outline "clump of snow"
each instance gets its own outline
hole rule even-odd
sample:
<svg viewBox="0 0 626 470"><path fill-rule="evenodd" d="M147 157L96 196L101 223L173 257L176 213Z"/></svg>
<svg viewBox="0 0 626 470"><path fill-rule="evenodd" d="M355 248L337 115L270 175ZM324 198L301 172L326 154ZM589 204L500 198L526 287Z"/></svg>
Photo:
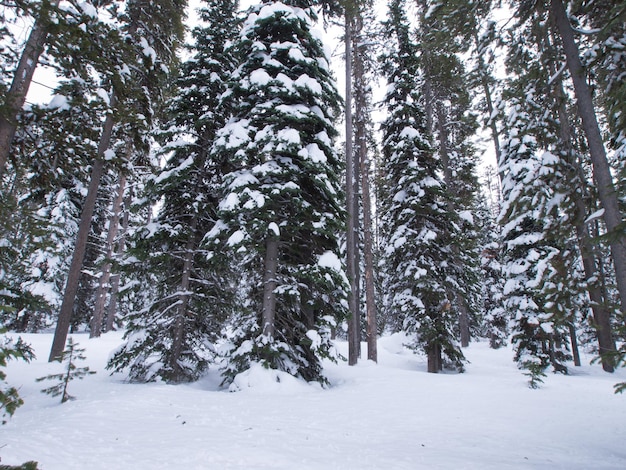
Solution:
<svg viewBox="0 0 626 470"><path fill-rule="evenodd" d="M283 394L300 393L313 390L307 383L297 379L285 372L264 367L261 363L252 363L249 369L237 375L229 387L230 392L252 391L257 394L260 393Z"/></svg>
<svg viewBox="0 0 626 470"><path fill-rule="evenodd" d="M271 222L268 226L268 231L272 232L277 237L281 236L280 235L280 230L278 226L275 222Z"/></svg>
<svg viewBox="0 0 626 470"><path fill-rule="evenodd" d="M66 96L62 95L54 95L49 103L47 107L51 110L66 111L72 109Z"/></svg>
<svg viewBox="0 0 626 470"><path fill-rule="evenodd" d="M330 251L327 251L321 255L318 261L318 265L321 267L329 268L339 272L342 271L342 265L340 260L336 254Z"/></svg>

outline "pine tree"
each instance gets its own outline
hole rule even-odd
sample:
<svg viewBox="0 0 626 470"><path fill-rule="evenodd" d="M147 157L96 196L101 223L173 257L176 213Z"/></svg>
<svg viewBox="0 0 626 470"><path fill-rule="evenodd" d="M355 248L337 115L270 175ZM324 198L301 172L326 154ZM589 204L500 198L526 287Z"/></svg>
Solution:
<svg viewBox="0 0 626 470"><path fill-rule="evenodd" d="M155 288L137 295L136 310L127 317L126 342L110 361L109 366L116 369L129 368L131 380L147 381L159 378L174 383L195 380L205 369L214 354L212 344L216 341L233 302L226 267L209 260L202 246L202 238L216 220L218 190L225 164L208 153L216 133L226 122L225 110L220 104L220 97L225 90L225 79L234 68L233 59L227 44L237 35L236 2L228 0L211 0L201 11L201 18L206 24L193 30L195 55L182 66L176 95L172 99L169 109L170 118L160 135L164 145L161 152L169 157L164 169L148 182L146 205L151 206L160 201L161 207L156 217L138 233L130 253L136 260L133 269L142 273L137 290L145 290L144 286L149 283Z"/></svg>
<svg viewBox="0 0 626 470"><path fill-rule="evenodd" d="M388 109L388 117L383 124L384 185L383 198L384 202L381 222L385 251L383 265L387 268L385 290L390 296L390 306L402 316L405 330L414 336L413 347L428 354L428 372L438 372L443 366L443 353L452 366L462 371L464 358L455 339L454 329L456 318L451 309L449 275L450 261L453 255L450 227L457 221L450 209L450 200L444 183L441 178L442 164L434 155L427 118L422 111L425 96L420 93L421 85L416 79L420 76L417 46L412 40L402 1L396 0L390 6L390 18L385 27L391 33L398 52L387 57L384 65L388 76L389 88L385 101Z"/></svg>
<svg viewBox="0 0 626 470"><path fill-rule="evenodd" d="M229 263L239 262L247 284L248 301L239 310L237 329L225 374L226 382L258 361L266 367L284 371L307 380L324 381L321 368L321 359L330 355L330 331L336 318L344 314L345 288L337 237L343 226L342 193L339 186L341 165L333 148L332 139L336 134L333 124L340 102L320 38L313 35L312 26L315 16L311 3L297 2L269 2L251 7L240 36L235 45L235 52L242 62L233 75L225 96L232 102L233 116L220 132L212 153L225 156L229 172L224 176L223 195L219 207L219 219L207 237L214 257L229 256Z"/></svg>

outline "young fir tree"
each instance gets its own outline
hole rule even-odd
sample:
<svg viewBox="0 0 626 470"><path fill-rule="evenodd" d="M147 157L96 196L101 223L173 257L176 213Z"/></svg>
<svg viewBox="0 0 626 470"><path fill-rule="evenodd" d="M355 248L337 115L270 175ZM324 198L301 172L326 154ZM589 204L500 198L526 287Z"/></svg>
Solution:
<svg viewBox="0 0 626 470"><path fill-rule="evenodd" d="M233 116L219 134L212 153L225 157L229 172L224 176L223 195L219 207L219 219L207 237L214 258L240 263L247 299L235 320L236 330L224 375L227 382L256 362L307 380L323 381L321 360L330 354L330 332L336 318L344 315L346 288L339 254L338 237L343 228L344 216L340 184L341 164L333 148L332 139L336 134L333 124L340 102L320 38L313 35L314 5L307 1L269 2L251 7L241 33L234 47L241 64L233 74L225 96L232 104Z"/></svg>
<svg viewBox="0 0 626 470"><path fill-rule="evenodd" d="M69 383L73 380L78 379L82 380L85 376L95 374L95 371L90 371L88 367L77 367L76 362L85 359L84 353L85 349L78 347L78 343L75 344L71 336L67 342L66 348L63 352L60 362L67 362L66 369L63 373L51 374L47 376L35 379L38 382L49 380L55 380L60 382L41 391L54 397L61 396L61 404L76 398L68 393Z"/></svg>
<svg viewBox="0 0 626 470"><path fill-rule="evenodd" d="M204 25L193 29L195 55L182 65L176 93L169 106L170 117L159 137L164 140L163 155L170 154L163 170L148 182L146 204L162 203L154 219L137 234L130 254L137 259L132 268L141 274L137 288L146 292L136 294L135 311L128 316L125 336L126 342L114 355L108 366L117 369L129 368L131 380L148 381L159 378L174 383L195 380L205 369L213 355L212 344L216 341L233 302L226 273L228 264L220 266L208 259L201 242L205 233L209 231L216 218L218 190L225 164L208 153L216 133L227 121L219 100L225 89L225 79L234 68L233 58L227 44L237 35L237 2L227 0L209 0L200 12ZM145 285L153 285L152 289L145 290Z"/></svg>
<svg viewBox="0 0 626 470"><path fill-rule="evenodd" d="M457 221L450 209L450 199L441 177L442 167L441 161L435 158L426 117L422 110L425 97L420 93L421 87L417 44L411 39L411 32L402 0L395 0L390 7L390 19L385 25L395 46L387 49L398 51L385 57L384 64L389 86L385 101L389 114L383 125L384 187L382 198L381 230L385 248L382 265L386 267L385 291L389 294L389 306L402 316L405 330L413 336L413 347L428 354L428 372L438 372L443 366L443 354L452 366L462 371L464 358L456 340L455 327L457 319L451 307L450 263L453 256L451 226Z"/></svg>

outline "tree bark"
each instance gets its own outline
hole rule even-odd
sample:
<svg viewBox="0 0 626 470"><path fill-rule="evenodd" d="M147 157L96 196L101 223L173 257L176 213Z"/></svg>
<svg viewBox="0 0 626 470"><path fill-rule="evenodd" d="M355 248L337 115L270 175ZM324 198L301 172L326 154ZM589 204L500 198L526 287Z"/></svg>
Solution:
<svg viewBox="0 0 626 470"><path fill-rule="evenodd" d="M87 242L97 198L97 194L104 168L104 154L110 145L114 121L112 113L108 113L104 123L103 129L97 151L97 155L92 167L91 177L86 198L81 214L78 233L69 271L61 307L57 321L53 342L49 358L49 362L61 359L69 329L71 317L80 278ZM111 109L115 106L116 99L113 93L110 100Z"/></svg>
<svg viewBox="0 0 626 470"><path fill-rule="evenodd" d="M618 199L607 158L595 111L591 89L587 82L578 47L575 40L573 30L569 22L562 0L551 0L551 13L556 27L561 38L567 66L573 82L577 106L589 149L594 176L601 204L604 210L603 217L608 231L610 247L620 299L622 315L626 314L626 250L624 233L619 227L622 221L622 215L618 205Z"/></svg>
<svg viewBox="0 0 626 470"><path fill-rule="evenodd" d="M361 40L362 22L361 14L357 14L356 20L358 24L354 35L356 42L354 49L355 114L355 133L356 151L360 168L363 214L363 247L364 257L366 314L368 359L377 362L377 317L375 296L374 265L372 223L369 173L368 142L368 132L367 127L369 122L368 111L367 88L365 82L365 71L364 56L366 49Z"/></svg>
<svg viewBox="0 0 626 470"><path fill-rule="evenodd" d="M588 192L584 184L586 178L580 162L576 159L573 146L574 135L565 105L566 96L563 87L562 80L559 76L554 82L554 95L558 105L559 129L559 136L565 148L567 159L564 163L568 171L568 181L575 186L571 190L570 196L574 205L574 215L573 224L575 229L587 285L587 291L590 299L603 370L610 373L614 372L614 360L612 354L617 350L611 327L611 315L607 302L598 283L599 273L597 267L597 261L596 250L588 227L585 221L591 208ZM580 362L580 357L576 358L577 350L576 336L571 336L574 360ZM571 335L576 333L574 325L571 321L569 325ZM557 72L554 67L550 72L553 77ZM552 42L547 37L546 42Z"/></svg>
<svg viewBox="0 0 626 470"><path fill-rule="evenodd" d="M171 381L175 383L181 382L184 378L182 372L179 360L183 350L185 327L185 321L188 315L188 309L190 294L190 280L193 267L193 260L196 244L196 238L195 233L197 225L197 217L194 216L190 225L191 235L185 246L185 250L181 280L180 289L177 300L178 304L172 339L172 345L169 358L169 365L172 372Z"/></svg>
<svg viewBox="0 0 626 470"><path fill-rule="evenodd" d="M275 291L277 285L277 281L276 277L277 273L278 257L278 240L276 236L272 235L266 239L266 249L264 265L263 286L262 323L263 335L270 341L274 338L275 334L276 298Z"/></svg>
<svg viewBox="0 0 626 470"><path fill-rule="evenodd" d="M358 216L358 211L356 210L355 175L353 140L352 95L352 62L353 58L352 47L352 31L354 18L351 6L347 4L345 14L345 57L346 91L345 95L346 155L346 193L347 215L347 232L346 236L347 252L347 275L350 286L350 291L348 297L350 316L348 320L348 345L349 349L348 358L349 365L356 365L360 352L360 319L357 274L358 270L357 255L358 249L356 228Z"/></svg>
<svg viewBox="0 0 626 470"><path fill-rule="evenodd" d="M119 224L126 181L126 177L122 172L119 179L118 190L112 206L112 213L109 222L106 244L106 249L105 262L102 268L97 291L90 333L90 338L99 337L101 334L107 295L110 289L109 280L110 282L112 264L111 262L114 252L114 243L119 230Z"/></svg>
<svg viewBox="0 0 626 470"><path fill-rule="evenodd" d="M5 97L5 102L0 117L0 176L3 174L17 128L17 118L19 113L24 105L40 55L43 53L49 32L48 22L45 17L50 9L56 7L60 1L42 2L39 15L32 28L14 74L11 86Z"/></svg>
<svg viewBox="0 0 626 470"><path fill-rule="evenodd" d="M119 290L120 278L120 273L116 272L111 275L110 285L109 305L108 303L105 324L105 333L114 330L115 317L117 310L117 299ZM119 257L124 253L125 247L125 241L129 223L129 213L126 211L122 220L121 231L116 250L116 256ZM125 204L127 208L130 206L130 199L128 196Z"/></svg>

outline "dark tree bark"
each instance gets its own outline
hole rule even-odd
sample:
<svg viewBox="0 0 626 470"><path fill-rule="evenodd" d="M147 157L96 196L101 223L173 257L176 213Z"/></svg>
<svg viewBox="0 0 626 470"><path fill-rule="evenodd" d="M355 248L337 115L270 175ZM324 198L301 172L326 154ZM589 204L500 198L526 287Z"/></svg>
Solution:
<svg viewBox="0 0 626 470"><path fill-rule="evenodd" d="M377 362L377 317L375 295L374 265L372 223L369 172L368 143L368 104L364 57L367 52L367 47L363 44L361 31L363 26L361 16L358 12L355 19L357 23L354 36L356 43L354 49L355 117L355 136L357 161L360 167L363 215L363 245L365 280L366 319L367 333L368 359Z"/></svg>
<svg viewBox="0 0 626 470"><path fill-rule="evenodd" d="M357 275L359 267L357 262L358 242L356 227L358 219L358 212L356 202L355 186L356 176L355 153L353 147L352 86L352 66L353 54L352 49L354 16L352 11L352 7L347 5L345 15L345 46L346 100L345 104L346 144L346 193L347 215L347 235L346 239L347 249L347 275L350 286L350 290L348 298L350 314L348 321L348 344L349 348L348 359L349 365L356 365L360 354L360 316Z"/></svg>
<svg viewBox="0 0 626 470"><path fill-rule="evenodd" d="M117 302L120 280L120 272L116 272L111 275L110 286L109 303L107 307L105 326L104 332L108 332L114 329L115 318L117 311ZM129 224L129 214L126 209L122 221L119 239L117 243L116 256L119 257L124 253L126 236ZM130 205L130 198L128 195L125 204L127 209Z"/></svg>
<svg viewBox="0 0 626 470"><path fill-rule="evenodd" d="M46 17L50 9L58 5L58 1L42 2L39 16L36 20L28 38L14 74L13 80L10 88L6 95L4 105L0 117L0 175L3 174L17 128L17 117L25 102L39 58L43 52L49 33L49 27Z"/></svg>
<svg viewBox="0 0 626 470"><path fill-rule="evenodd" d="M110 144L114 122L113 114L109 113L106 118L97 151L97 155L92 167L91 177L86 198L82 209L78 233L69 271L63 298L58 318L51 350L49 358L49 362L61 359L69 329L71 317L77 291L93 215L96 203L97 194L104 168L104 155ZM113 93L110 100L111 107L115 106L116 99Z"/></svg>
<svg viewBox="0 0 626 470"><path fill-rule="evenodd" d="M180 382L184 376L180 366L179 359L183 351L183 347L185 332L185 321L188 315L188 308L190 295L189 291L191 274L193 267L193 258L196 246L195 232L197 225L197 217L194 217L191 222L191 235L185 247L185 252L181 279L180 290L178 297L177 315L174 324L174 328L172 340L172 345L169 360L169 364L172 376L171 381L175 383Z"/></svg>
<svg viewBox="0 0 626 470"><path fill-rule="evenodd" d="M618 205L618 199L595 111L591 89L586 80L585 71L581 62L579 50L574 37L574 33L566 13L562 0L551 0L551 15L560 36L568 70L572 78L577 105L589 149L593 170L593 174L604 213L603 217L608 231L608 235L618 289L620 297L622 315L626 313L626 249L624 232L619 227L622 221L622 215Z"/></svg>

